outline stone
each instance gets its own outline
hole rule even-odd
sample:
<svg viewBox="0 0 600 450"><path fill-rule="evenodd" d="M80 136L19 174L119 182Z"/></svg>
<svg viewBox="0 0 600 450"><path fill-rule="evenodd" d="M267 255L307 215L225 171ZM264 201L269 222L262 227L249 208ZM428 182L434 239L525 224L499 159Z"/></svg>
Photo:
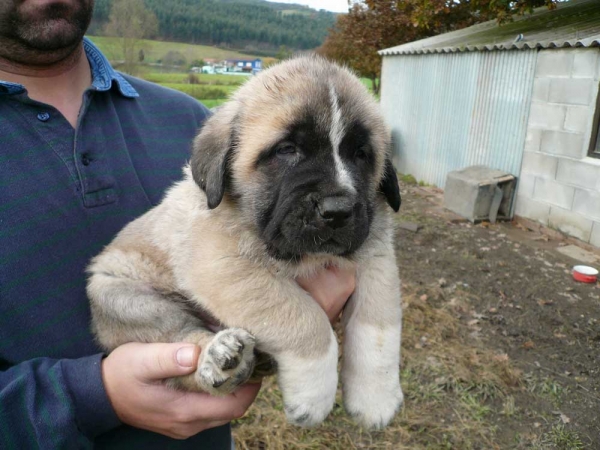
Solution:
<svg viewBox="0 0 600 450"><path fill-rule="evenodd" d="M558 157L553 156L542 153L525 151L523 155L522 172L534 175L538 177L550 179L555 179L558 162Z"/></svg>
<svg viewBox="0 0 600 450"><path fill-rule="evenodd" d="M556 174L556 179L557 181L592 190L596 188L596 184L600 178L600 164L597 164L589 158L587 160L577 161L566 159L560 159L558 163L558 168Z"/></svg>
<svg viewBox="0 0 600 450"><path fill-rule="evenodd" d="M584 150L584 138L582 133L573 133L550 130L542 130L541 144L540 147L541 152L550 154L578 159L582 158L587 152L587 146Z"/></svg>
<svg viewBox="0 0 600 450"><path fill-rule="evenodd" d="M566 118L564 124L564 130L577 133L586 133L590 121L593 116L593 111L590 107L586 106L566 106Z"/></svg>
<svg viewBox="0 0 600 450"><path fill-rule="evenodd" d="M600 257L591 252L585 250L580 247L573 245L566 245L568 246L558 247L556 251L573 259L579 262L589 264L593 264L599 261Z"/></svg>
<svg viewBox="0 0 600 450"><path fill-rule="evenodd" d="M572 71L574 56L573 52L569 49L561 49L557 50L553 49L539 50L536 66L536 77L568 77L571 75Z"/></svg>
<svg viewBox="0 0 600 450"><path fill-rule="evenodd" d="M550 206L551 205L522 196L518 196L516 201L515 210L515 214L524 218L534 220L547 226L550 212Z"/></svg>
<svg viewBox="0 0 600 450"><path fill-rule="evenodd" d="M559 206L562 208L569 210L572 208L575 191L575 188L559 183L555 181L538 178L537 177L534 189L534 199L541 200L548 203Z"/></svg>
<svg viewBox="0 0 600 450"><path fill-rule="evenodd" d="M577 189L576 191L572 210L587 217L591 218L597 221L600 221L600 192L596 192L582 189Z"/></svg>
<svg viewBox="0 0 600 450"><path fill-rule="evenodd" d="M552 103L559 103L573 105L591 105L595 100L595 96L597 93L597 88L593 80L589 79L552 79L550 84L549 101Z"/></svg>
<svg viewBox="0 0 600 450"><path fill-rule="evenodd" d="M574 54L572 77L575 78L595 78L598 55L598 50L595 48L586 48L584 49L579 49L573 50Z"/></svg>
<svg viewBox="0 0 600 450"><path fill-rule="evenodd" d="M529 119L529 126L546 129L551 129L562 130L565 121L566 111L566 107L563 105L557 105L538 102L532 102L531 105Z"/></svg>
<svg viewBox="0 0 600 450"><path fill-rule="evenodd" d="M592 233L590 240L590 244L596 247L600 248L600 222L594 222Z"/></svg>
<svg viewBox="0 0 600 450"><path fill-rule="evenodd" d="M402 222L398 224L398 227L415 233L419 230L420 226L418 224L410 222Z"/></svg>
<svg viewBox="0 0 600 450"><path fill-rule="evenodd" d="M584 217L580 214L553 206L551 208L548 227L554 228L564 233L586 242L589 242L591 236L593 221Z"/></svg>
<svg viewBox="0 0 600 450"><path fill-rule="evenodd" d="M449 172L447 176L444 194L444 206L451 211L473 222L484 220L510 219L516 182L515 177L508 173L482 166L471 166L461 170Z"/></svg>

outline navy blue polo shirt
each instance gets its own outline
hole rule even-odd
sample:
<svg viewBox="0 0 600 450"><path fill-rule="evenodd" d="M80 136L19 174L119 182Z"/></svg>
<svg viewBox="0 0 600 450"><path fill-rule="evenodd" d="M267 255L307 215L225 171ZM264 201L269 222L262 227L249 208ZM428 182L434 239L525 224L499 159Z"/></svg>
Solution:
<svg viewBox="0 0 600 450"><path fill-rule="evenodd" d="M22 85L0 81L0 449L159 448L229 449L231 437L229 426L206 431L186 441L178 441L122 425L111 408L101 380L100 362L102 355L90 332L90 313L85 291L87 263L128 223L158 203L169 186L182 177L182 168L188 159L192 139L210 112L190 96L115 72L96 46L86 39L84 46L92 71L93 85L85 92L76 130L54 107L30 99Z"/></svg>

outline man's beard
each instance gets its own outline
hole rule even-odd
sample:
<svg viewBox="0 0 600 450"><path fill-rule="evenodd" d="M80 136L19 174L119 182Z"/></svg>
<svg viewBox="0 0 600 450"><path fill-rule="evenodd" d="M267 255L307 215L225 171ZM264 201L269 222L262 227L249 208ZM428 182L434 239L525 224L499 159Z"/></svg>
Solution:
<svg viewBox="0 0 600 450"><path fill-rule="evenodd" d="M9 7L5 10L0 6L0 45L5 43L11 54L1 55L15 61L25 62L29 54L40 52L51 52L74 48L79 44L84 35L91 20L93 9L93 0L78 2L75 6L59 3L52 3L39 8L33 11L23 8L19 9L15 6Z"/></svg>

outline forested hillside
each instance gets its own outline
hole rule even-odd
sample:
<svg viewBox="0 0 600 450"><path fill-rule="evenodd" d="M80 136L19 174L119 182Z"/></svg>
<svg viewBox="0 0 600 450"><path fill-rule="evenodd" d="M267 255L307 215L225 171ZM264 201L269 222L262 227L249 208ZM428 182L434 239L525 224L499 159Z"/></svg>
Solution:
<svg viewBox="0 0 600 450"><path fill-rule="evenodd" d="M303 6L267 2L260 0L144 0L147 7L155 13L159 21L159 39L201 44L225 46L237 48L276 49L283 45L291 49L310 49L321 45L329 29L335 23L335 14L329 12L312 10ZM89 34L101 34L104 25L108 20L112 0L96 0L94 20Z"/></svg>

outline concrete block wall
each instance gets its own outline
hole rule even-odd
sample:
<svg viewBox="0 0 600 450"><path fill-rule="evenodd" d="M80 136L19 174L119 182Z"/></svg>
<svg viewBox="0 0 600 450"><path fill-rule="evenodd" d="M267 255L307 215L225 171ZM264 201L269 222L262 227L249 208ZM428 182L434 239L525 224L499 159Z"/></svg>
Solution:
<svg viewBox="0 0 600 450"><path fill-rule="evenodd" d="M593 130L593 122L599 93L600 73L600 50L596 48L573 48L565 49L540 50L538 54L521 172L519 181L515 211L516 215L534 220L596 246L600 247L600 159L588 156Z"/></svg>

